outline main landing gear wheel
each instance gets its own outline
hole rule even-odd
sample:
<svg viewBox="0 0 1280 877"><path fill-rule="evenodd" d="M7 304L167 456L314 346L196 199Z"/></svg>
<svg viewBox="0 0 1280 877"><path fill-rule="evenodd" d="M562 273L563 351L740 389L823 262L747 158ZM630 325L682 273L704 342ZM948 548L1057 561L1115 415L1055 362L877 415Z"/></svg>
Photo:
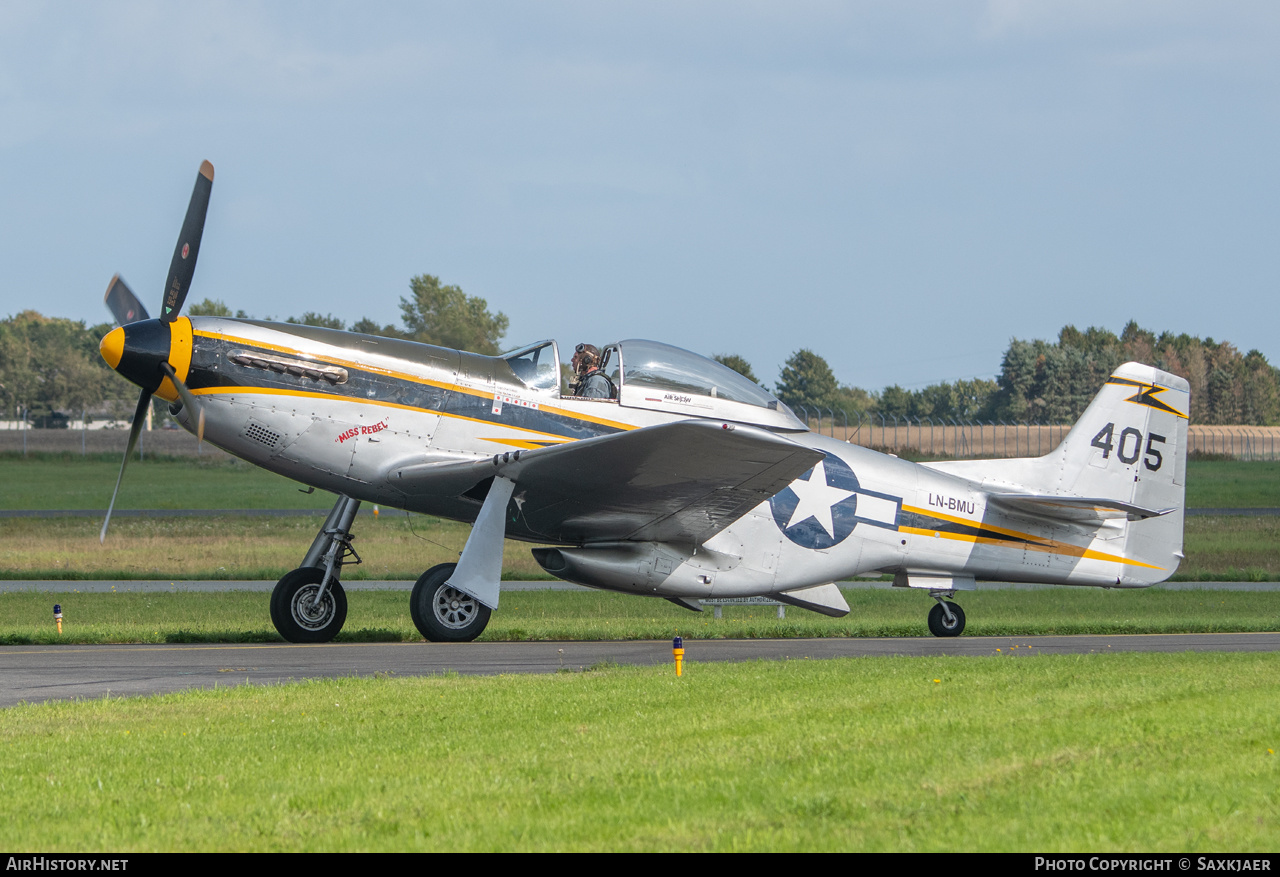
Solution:
<svg viewBox="0 0 1280 877"><path fill-rule="evenodd" d="M961 635L965 626L965 615L959 604L939 601L930 611L928 617L928 625L932 634L938 637L956 637ZM947 619L949 609L951 618Z"/></svg>
<svg viewBox="0 0 1280 877"><path fill-rule="evenodd" d="M491 615L491 610L470 596L445 584L456 568L456 564L449 563L432 567L418 579L412 591L410 606L411 615L416 627L427 640L433 642L470 642L484 632Z"/></svg>
<svg viewBox="0 0 1280 877"><path fill-rule="evenodd" d="M317 603L315 599L326 571L316 567L302 567L289 572L279 580L272 593L270 608L273 624L284 639L294 643L318 643L331 641L344 626L347 611L347 601L344 590L336 578L331 581L323 596Z"/></svg>

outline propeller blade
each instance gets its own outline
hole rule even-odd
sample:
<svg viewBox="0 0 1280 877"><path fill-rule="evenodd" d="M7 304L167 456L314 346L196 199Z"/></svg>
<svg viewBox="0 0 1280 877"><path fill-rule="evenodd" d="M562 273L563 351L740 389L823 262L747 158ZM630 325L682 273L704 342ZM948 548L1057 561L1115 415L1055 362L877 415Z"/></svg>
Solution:
<svg viewBox="0 0 1280 877"><path fill-rule="evenodd" d="M210 162L204 161L200 168L169 270L167 285L164 294L160 319L165 322L172 322L179 316L193 276L212 188L214 169Z"/></svg>
<svg viewBox="0 0 1280 877"><path fill-rule="evenodd" d="M150 319L146 309L119 275L117 274L112 279L104 296L104 302L113 315L118 325L125 325L133 322Z"/></svg>
<svg viewBox="0 0 1280 877"><path fill-rule="evenodd" d="M135 447L150 404L152 393L145 389L141 392L131 427L129 439L118 478L100 535L100 543L104 543L110 519L126 467Z"/></svg>
<svg viewBox="0 0 1280 877"><path fill-rule="evenodd" d="M187 386L178 377L172 366L167 362L162 362L160 367L173 384L187 409L195 416L196 420L198 442L202 442L204 426L204 410Z"/></svg>

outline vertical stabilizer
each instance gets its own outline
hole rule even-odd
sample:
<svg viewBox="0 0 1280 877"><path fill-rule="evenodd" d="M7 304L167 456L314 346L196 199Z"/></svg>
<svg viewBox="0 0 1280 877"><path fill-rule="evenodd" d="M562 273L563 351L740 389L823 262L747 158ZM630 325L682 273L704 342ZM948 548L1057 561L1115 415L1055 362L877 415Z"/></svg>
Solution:
<svg viewBox="0 0 1280 877"><path fill-rule="evenodd" d="M1062 463L1062 490L1079 495L1106 497L1150 508L1181 507L1184 493L1189 395L1187 380L1149 366L1126 362L1116 370L1057 449L1047 456Z"/></svg>
<svg viewBox="0 0 1280 877"><path fill-rule="evenodd" d="M1168 579L1182 558L1189 401L1189 385L1186 380L1156 368L1128 362L1116 370L1059 447L1040 462L1056 462L1060 478L1054 493L1110 499L1157 511L1174 510L1158 516L1127 523L1124 555L1139 563L1125 566L1124 584L1147 584Z"/></svg>

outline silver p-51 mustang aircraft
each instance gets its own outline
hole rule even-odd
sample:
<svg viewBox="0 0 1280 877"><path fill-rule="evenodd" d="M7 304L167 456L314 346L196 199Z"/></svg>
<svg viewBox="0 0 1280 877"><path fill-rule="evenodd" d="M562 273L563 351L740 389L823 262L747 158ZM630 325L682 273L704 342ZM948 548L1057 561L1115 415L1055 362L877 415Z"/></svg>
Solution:
<svg viewBox="0 0 1280 877"><path fill-rule="evenodd" d="M653 341L627 340L602 350L603 367L618 391L612 400L561 395L557 343L546 341L493 357L406 341L291 324L179 315L193 273L214 173L207 161L201 169L171 267L161 317L153 320L117 276L108 288L107 302L122 325L101 340L102 355L113 368L142 388L120 477L126 468L153 393L167 400L182 426L240 458L339 497L300 566L280 579L271 598L272 620L283 637L293 642L325 642L340 632L347 611L339 573L351 553L351 527L361 501L475 523L457 564L438 565L422 574L411 594L411 615L424 638L460 642L478 637L499 604L503 537L541 544L532 554L551 575L593 587L660 597L697 610L699 598L763 595L836 617L850 611L835 583L858 574L890 573L898 586L922 589L935 599L928 625L937 636L959 636L966 622L953 594L989 580L1141 588L1169 578L1181 559L1189 386L1184 379L1135 362L1118 367L1062 443L1045 457L916 464L813 433L770 393L717 362Z"/></svg>

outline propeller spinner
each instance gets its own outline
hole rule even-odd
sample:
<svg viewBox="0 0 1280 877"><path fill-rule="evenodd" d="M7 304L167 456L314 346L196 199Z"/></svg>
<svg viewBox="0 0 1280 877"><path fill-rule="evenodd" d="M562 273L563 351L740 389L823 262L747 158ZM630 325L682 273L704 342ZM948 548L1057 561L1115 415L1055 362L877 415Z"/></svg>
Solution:
<svg viewBox="0 0 1280 877"><path fill-rule="evenodd" d="M112 279L104 299L120 325L101 340L100 353L111 367L142 388L131 426L129 439L117 482L100 535L103 542L127 464L134 450L153 395L173 401L181 400L197 418L197 435L202 441L204 420L203 410L184 382L190 365L192 342L191 321L180 316L194 273L212 188L214 169L210 162L204 161L201 165L170 266L159 319L150 319L145 309L118 275Z"/></svg>

